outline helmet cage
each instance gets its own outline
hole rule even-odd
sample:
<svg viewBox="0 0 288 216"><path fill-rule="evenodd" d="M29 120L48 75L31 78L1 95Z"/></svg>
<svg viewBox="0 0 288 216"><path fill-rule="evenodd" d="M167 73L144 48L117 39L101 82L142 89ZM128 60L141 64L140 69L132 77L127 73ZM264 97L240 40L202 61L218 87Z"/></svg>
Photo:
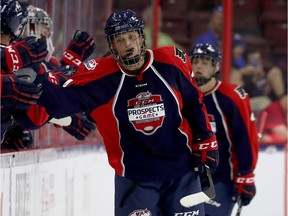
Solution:
<svg viewBox="0 0 288 216"><path fill-rule="evenodd" d="M191 62L192 64L193 62L193 60L198 58L206 60L211 61L213 67L214 66L216 68L214 74L211 75L213 76L208 77L200 76L195 78L198 87L204 85L209 82L212 78L216 76L217 72L219 72L220 68L220 65L222 61L222 56L220 51L217 47L210 44L197 44L192 50L190 54Z"/></svg>
<svg viewBox="0 0 288 216"><path fill-rule="evenodd" d="M27 22L26 31L27 36L35 36L39 38L42 36L41 33L41 25L42 25L47 29L49 33L48 37L50 37L52 34L53 24L52 20L46 11L43 10L43 9L31 6L29 6L28 9L28 18Z"/></svg>
<svg viewBox="0 0 288 216"><path fill-rule="evenodd" d="M122 11L114 13L108 18L106 23L105 30L105 35L109 45L109 48L116 61L120 63L120 64L129 65L137 64L140 60L143 55L145 55L146 46L144 28L144 21L137 17L136 13L131 10L125 10L127 11ZM132 32L134 31L138 32L139 36L143 38L143 42L140 46L140 54L131 58L124 58L120 56L113 46L113 41L116 35L122 34L123 33Z"/></svg>
<svg viewBox="0 0 288 216"><path fill-rule="evenodd" d="M133 65L138 63L141 59L141 57L145 55L146 46L145 39L145 34L143 29L133 29L133 30L115 34L113 35L106 36L109 46L110 51L112 54L115 60L121 64L126 65ZM134 31L138 32L139 36L143 38L143 41L141 45L139 45L140 49L140 51L139 55L137 55L131 58L127 58L120 56L116 49L114 49L113 45L113 41L116 35L122 34L124 33L131 32Z"/></svg>

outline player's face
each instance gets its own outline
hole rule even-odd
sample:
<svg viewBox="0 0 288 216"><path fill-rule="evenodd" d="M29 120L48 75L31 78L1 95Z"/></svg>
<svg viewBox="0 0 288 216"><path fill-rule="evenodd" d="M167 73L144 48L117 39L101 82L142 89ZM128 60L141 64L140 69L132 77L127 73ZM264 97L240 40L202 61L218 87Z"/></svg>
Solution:
<svg viewBox="0 0 288 216"><path fill-rule="evenodd" d="M118 54L121 59L131 59L140 55L142 50L141 48L143 43L143 37L139 35L138 31L134 31L132 32L123 33L116 35L115 35L112 46L113 46L113 48ZM133 62L132 64L128 66L126 64L125 68L129 67L130 71L131 70L135 67L134 69L138 69L139 63L138 61L134 66ZM141 63L143 62L141 61L139 62Z"/></svg>
<svg viewBox="0 0 288 216"><path fill-rule="evenodd" d="M193 58L191 62L192 64L194 74L196 78L198 77L202 77L209 78L213 75L215 74L216 70L216 66L213 65L212 62L211 58L205 57L195 57L197 58Z"/></svg>
<svg viewBox="0 0 288 216"><path fill-rule="evenodd" d="M41 37L43 37L47 38L51 35L50 31L44 24L40 24L39 26Z"/></svg>

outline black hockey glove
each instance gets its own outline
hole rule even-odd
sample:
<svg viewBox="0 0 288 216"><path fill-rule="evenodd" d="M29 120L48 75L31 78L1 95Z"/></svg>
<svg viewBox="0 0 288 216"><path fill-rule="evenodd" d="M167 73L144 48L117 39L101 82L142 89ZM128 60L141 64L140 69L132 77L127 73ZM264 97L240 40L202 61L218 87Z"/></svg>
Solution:
<svg viewBox="0 0 288 216"><path fill-rule="evenodd" d="M63 65L71 65L77 67L91 55L96 47L95 42L91 35L90 35L86 32L78 30L74 34L73 38L69 43L62 56L61 63Z"/></svg>
<svg viewBox="0 0 288 216"><path fill-rule="evenodd" d="M34 70L26 68L19 71L20 73L16 75L15 74L3 75L1 77L2 86L1 97L1 107L6 107L6 108L10 107L16 109L25 109L29 108L33 104L37 104L37 100L40 98L42 91L42 85L37 85L33 83L37 74L36 74Z"/></svg>
<svg viewBox="0 0 288 216"><path fill-rule="evenodd" d="M73 66L69 65L64 65L66 66L62 66L55 68L52 72L51 70L49 76L52 80L52 77L56 77L54 78L57 79L58 84L62 85L61 86L76 72L77 68ZM49 80L50 81L52 82L53 81Z"/></svg>
<svg viewBox="0 0 288 216"><path fill-rule="evenodd" d="M193 159L192 157L193 163L194 171L200 174L202 173L203 165L204 164L206 164L210 169L212 173L215 172L216 169L218 165L219 161L218 145L215 134L206 139L200 138L196 139L196 143L194 143L192 147L192 151Z"/></svg>
<svg viewBox="0 0 288 216"><path fill-rule="evenodd" d="M10 150L17 150L17 151L25 149L31 148L34 146L33 141L33 137L31 131L29 130L24 129L16 123L13 123L7 130L4 135L4 138L2 143L1 144L1 150L5 150L3 149Z"/></svg>
<svg viewBox="0 0 288 216"><path fill-rule="evenodd" d="M241 175L237 175L234 179L234 187L232 200L235 202L241 200L241 201L243 205L244 206L248 205L254 197L256 193L256 188L254 182L254 174L252 173L247 173L249 174Z"/></svg>
<svg viewBox="0 0 288 216"><path fill-rule="evenodd" d="M96 129L95 125L84 116L85 115L79 114L75 114L71 116L72 120L71 124L68 126L63 126L63 129L68 133L77 139L83 141L90 133L92 131Z"/></svg>
<svg viewBox="0 0 288 216"><path fill-rule="evenodd" d="M38 39L32 35L21 40L6 47L5 48L5 61L1 61L2 66L5 70L9 70L6 73L15 71L20 69L24 67L30 66L31 64L38 63L42 62L44 60L48 53L47 48L46 39L40 38L42 39Z"/></svg>

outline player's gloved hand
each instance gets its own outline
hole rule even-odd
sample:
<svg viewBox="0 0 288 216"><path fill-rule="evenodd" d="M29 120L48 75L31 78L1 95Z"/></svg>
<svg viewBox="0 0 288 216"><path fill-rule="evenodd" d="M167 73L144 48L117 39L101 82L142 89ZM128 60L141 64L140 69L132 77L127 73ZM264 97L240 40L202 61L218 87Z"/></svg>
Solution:
<svg viewBox="0 0 288 216"><path fill-rule="evenodd" d="M56 84L60 84L62 86L69 78L70 77L76 72L77 68L73 66L69 65L64 65L66 66L61 66L56 68L52 71L51 72L50 70L49 77L53 77L58 80L58 83Z"/></svg>
<svg viewBox="0 0 288 216"><path fill-rule="evenodd" d="M239 200L240 199L243 205L244 206L248 205L256 194L256 189L254 181L254 174L252 173L247 173L249 174L242 175L238 175L234 177L234 187L232 200L235 202Z"/></svg>
<svg viewBox="0 0 288 216"><path fill-rule="evenodd" d="M31 131L29 130L24 129L16 123L13 123L7 130L4 135L4 138L2 143L1 144L1 149L17 150L17 151L25 149L32 148L33 146L33 137Z"/></svg>
<svg viewBox="0 0 288 216"><path fill-rule="evenodd" d="M74 35L72 40L69 43L62 56L61 63L63 65L71 65L77 67L91 55L96 47L95 42L91 35L90 35L86 32L79 30L77 30Z"/></svg>
<svg viewBox="0 0 288 216"><path fill-rule="evenodd" d="M71 124L68 126L63 126L63 129L71 135L75 137L76 139L81 140L83 141L90 133L92 131L96 129L95 125L84 116L85 115L79 114L75 114L71 116L72 120Z"/></svg>
<svg viewBox="0 0 288 216"><path fill-rule="evenodd" d="M44 60L48 53L47 48L46 39L42 38L38 39L37 38L33 36L28 36L30 37L27 37L22 40L5 47L5 60L7 61L3 61L4 65L4 69L7 68L9 73L31 65L35 63L39 63Z"/></svg>
<svg viewBox="0 0 288 216"><path fill-rule="evenodd" d="M194 143L192 147L192 151L193 159L192 157L193 163L194 171L198 173L202 173L203 165L204 164L205 164L210 167L211 173L215 172L216 169L218 165L219 161L218 144L215 135L209 134L208 138L204 137L196 137L196 143Z"/></svg>
<svg viewBox="0 0 288 216"><path fill-rule="evenodd" d="M26 68L21 70L23 75L14 75L16 74L2 75L1 78L1 107L10 107L16 109L28 109L31 105L36 104L42 93L42 85L36 85L34 82L36 74L34 70ZM27 73L23 71L29 71Z"/></svg>

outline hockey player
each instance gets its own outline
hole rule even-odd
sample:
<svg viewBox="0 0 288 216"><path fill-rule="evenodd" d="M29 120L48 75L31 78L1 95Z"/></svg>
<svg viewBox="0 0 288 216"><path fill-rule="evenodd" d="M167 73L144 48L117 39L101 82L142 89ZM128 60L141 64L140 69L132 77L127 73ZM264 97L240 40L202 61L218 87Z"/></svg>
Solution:
<svg viewBox="0 0 288 216"><path fill-rule="evenodd" d="M15 75L11 74L12 72L35 63L38 63L44 60L47 53L47 48L45 40L41 39L37 40L36 38L31 37L9 46L8 45L22 34L24 28L27 20L27 11L26 7L17 1L13 0L1 0L1 75L1 140L2 142L2 137L7 128L11 125L12 121L11 116L15 109L21 110L25 110L37 102L34 100L41 95L41 89L35 85L20 81ZM20 92L24 90L27 95Z"/></svg>
<svg viewBox="0 0 288 216"><path fill-rule="evenodd" d="M36 7L29 4L28 9L28 13L26 29L25 33L26 37L29 36L34 36L38 38L44 38L46 39L48 54L45 59L45 63L49 70L54 69L62 65L70 65L75 67L79 67L79 65L89 57L93 52L95 48L95 42L92 36L86 32L78 30L75 33L73 37L70 41L63 54L61 58L61 62L59 62L57 58L53 56L54 50L55 50L52 39L53 31L53 23L51 18L46 11L41 8Z"/></svg>
<svg viewBox="0 0 288 216"><path fill-rule="evenodd" d="M197 85L204 94L204 103L206 106L211 126L216 135L219 146L219 157L220 155L219 165L212 176L215 184L216 195L215 199L211 200L205 204L205 212L207 216L226 216L231 215L232 210L236 201L240 201L244 206L249 204L253 198L256 191L254 181L254 170L256 165L258 154L258 148L257 133L254 115L251 110L249 97L242 87L226 83L223 83L216 78L216 74L219 72L222 58L221 53L218 48L210 44L196 44L191 51L191 61Z"/></svg>
<svg viewBox="0 0 288 216"><path fill-rule="evenodd" d="M1 93L1 148L19 150L33 145L33 140L31 131L25 128L36 129L42 126L51 118L44 108L37 105L29 106L36 103L34 97L39 97L41 92L39 87L24 83L22 86L17 77L10 75L4 75L1 79L3 89ZM47 47L44 35L37 39L36 35L20 38L27 21L27 10L25 6L14 0L1 0L1 74L10 74L15 71L24 67L36 67L35 63L39 63L47 59ZM95 126L83 116L76 114L71 117L71 124L62 128L78 140L83 140L89 135L91 131L95 129ZM67 76L70 72L66 73L62 72L54 73L50 77L50 81L60 80L64 82L68 79ZM86 49L93 52L94 47L89 44L85 47L77 47L78 51L85 50L80 53L87 53ZM19 90L26 91L27 95L20 94ZM2 138L5 131L5 139ZM13 85L13 89L8 85ZM41 71L45 72L44 67ZM37 66L37 70L41 67Z"/></svg>
<svg viewBox="0 0 288 216"><path fill-rule="evenodd" d="M205 216L203 203L189 208L181 207L179 200L184 196L201 191L199 176L202 170L203 163L208 165L212 171L216 168L218 161L218 150L216 138L211 129L204 104L202 102L202 94L196 86L195 81L191 76L192 69L189 57L182 51L174 47L159 48L154 50L146 49L144 30L144 23L131 9L114 13L109 17L106 23L105 32L112 56L98 59L93 59L83 63L72 77L64 84L65 88L54 85L46 81L43 82L43 92L38 103L46 107L49 112L57 117L61 117L80 112L86 112L95 123L104 140L110 165L115 169L115 215L151 215L155 216L194 215Z"/></svg>
<svg viewBox="0 0 288 216"><path fill-rule="evenodd" d="M36 7L32 5L28 5L28 11L27 24L25 30L25 37L33 36L46 39L48 54L43 62L49 71L49 78L51 82L61 85L75 72L75 67L77 67L92 54L95 48L95 42L91 35L86 32L78 30L75 33L72 39L70 40L68 45L63 54L60 62L53 55L55 49L52 41L53 29L53 23L51 18L46 11L41 8ZM95 128L94 124L93 124L82 114L75 114L71 116L71 124L68 126L63 126L62 128L67 132L74 137L79 140L84 140ZM57 119L56 122L60 122ZM58 124L57 127L60 127Z"/></svg>

